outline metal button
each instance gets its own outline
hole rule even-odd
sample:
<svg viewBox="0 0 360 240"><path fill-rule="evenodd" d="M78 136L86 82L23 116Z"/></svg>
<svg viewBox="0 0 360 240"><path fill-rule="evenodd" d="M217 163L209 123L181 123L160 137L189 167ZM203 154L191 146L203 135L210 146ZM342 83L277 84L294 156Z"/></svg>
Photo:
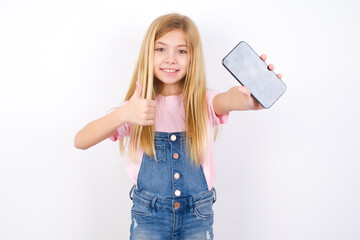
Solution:
<svg viewBox="0 0 360 240"><path fill-rule="evenodd" d="M178 153L174 153L173 156L174 159L178 159L179 158L179 154Z"/></svg>
<svg viewBox="0 0 360 240"><path fill-rule="evenodd" d="M181 195L181 191L180 190L176 190L175 193L176 196L180 196Z"/></svg>
<svg viewBox="0 0 360 240"><path fill-rule="evenodd" d="M180 203L178 202L177 201L174 205L174 206L176 209L180 207Z"/></svg>
<svg viewBox="0 0 360 240"><path fill-rule="evenodd" d="M175 173L174 176L174 177L176 180L180 178L180 174L179 173Z"/></svg>
<svg viewBox="0 0 360 240"><path fill-rule="evenodd" d="M176 139L176 135L171 135L170 139L172 140L170 141L175 141Z"/></svg>

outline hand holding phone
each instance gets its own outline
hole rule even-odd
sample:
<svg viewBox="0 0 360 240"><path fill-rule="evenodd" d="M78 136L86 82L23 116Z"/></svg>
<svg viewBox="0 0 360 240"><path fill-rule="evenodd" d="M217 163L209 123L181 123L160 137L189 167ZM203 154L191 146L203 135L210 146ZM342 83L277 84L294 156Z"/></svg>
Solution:
<svg viewBox="0 0 360 240"><path fill-rule="evenodd" d="M223 59L223 65L236 79L239 83L248 88L252 96L265 108L270 108L283 94L288 87L277 77L275 73L269 70L266 64L258 55L246 42L242 41Z"/></svg>

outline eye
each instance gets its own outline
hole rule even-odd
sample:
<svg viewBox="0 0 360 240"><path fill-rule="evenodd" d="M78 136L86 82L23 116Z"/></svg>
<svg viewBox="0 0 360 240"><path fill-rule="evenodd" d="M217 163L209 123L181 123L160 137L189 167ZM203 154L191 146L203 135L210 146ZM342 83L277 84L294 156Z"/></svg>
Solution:
<svg viewBox="0 0 360 240"><path fill-rule="evenodd" d="M188 52L185 50L178 50L178 53L182 54L186 54Z"/></svg>
<svg viewBox="0 0 360 240"><path fill-rule="evenodd" d="M165 52L165 49L160 47L155 49L157 52Z"/></svg>

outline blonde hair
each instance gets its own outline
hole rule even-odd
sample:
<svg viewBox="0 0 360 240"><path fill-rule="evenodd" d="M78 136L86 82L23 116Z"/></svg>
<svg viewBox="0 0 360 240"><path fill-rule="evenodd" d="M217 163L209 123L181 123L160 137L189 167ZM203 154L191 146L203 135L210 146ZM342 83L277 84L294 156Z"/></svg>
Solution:
<svg viewBox="0 0 360 240"><path fill-rule="evenodd" d="M153 71L154 47L155 41L170 31L179 29L184 32L190 55L189 66L184 81L182 94L185 111L186 134L187 146L191 160L196 166L200 165L207 151L207 130L209 125L208 118L208 109L206 97L206 82L205 67L200 36L197 28L193 21L186 16L178 14L168 14L159 17L152 22L147 31L143 40L130 86L125 97L125 101L129 100L134 93L136 86L136 81L140 81L142 85L142 98L150 99L154 99L159 92L161 87L161 83L154 75ZM132 161L137 161L136 153L139 147L149 156L155 156L154 139L154 125L148 126L132 125L130 132L130 141L129 150ZM120 151L124 152L126 143L124 139L120 139Z"/></svg>

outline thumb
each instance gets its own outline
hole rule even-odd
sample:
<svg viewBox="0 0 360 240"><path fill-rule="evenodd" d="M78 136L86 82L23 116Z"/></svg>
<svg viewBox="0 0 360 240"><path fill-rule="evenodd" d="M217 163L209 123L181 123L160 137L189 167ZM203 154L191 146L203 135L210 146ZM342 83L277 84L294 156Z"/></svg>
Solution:
<svg viewBox="0 0 360 240"><path fill-rule="evenodd" d="M246 96L250 96L250 92L246 87L242 86L241 85L238 89L240 92Z"/></svg>
<svg viewBox="0 0 360 240"><path fill-rule="evenodd" d="M136 83L136 87L134 92L131 98L141 98L142 90L142 86L140 82L141 81L137 81Z"/></svg>

